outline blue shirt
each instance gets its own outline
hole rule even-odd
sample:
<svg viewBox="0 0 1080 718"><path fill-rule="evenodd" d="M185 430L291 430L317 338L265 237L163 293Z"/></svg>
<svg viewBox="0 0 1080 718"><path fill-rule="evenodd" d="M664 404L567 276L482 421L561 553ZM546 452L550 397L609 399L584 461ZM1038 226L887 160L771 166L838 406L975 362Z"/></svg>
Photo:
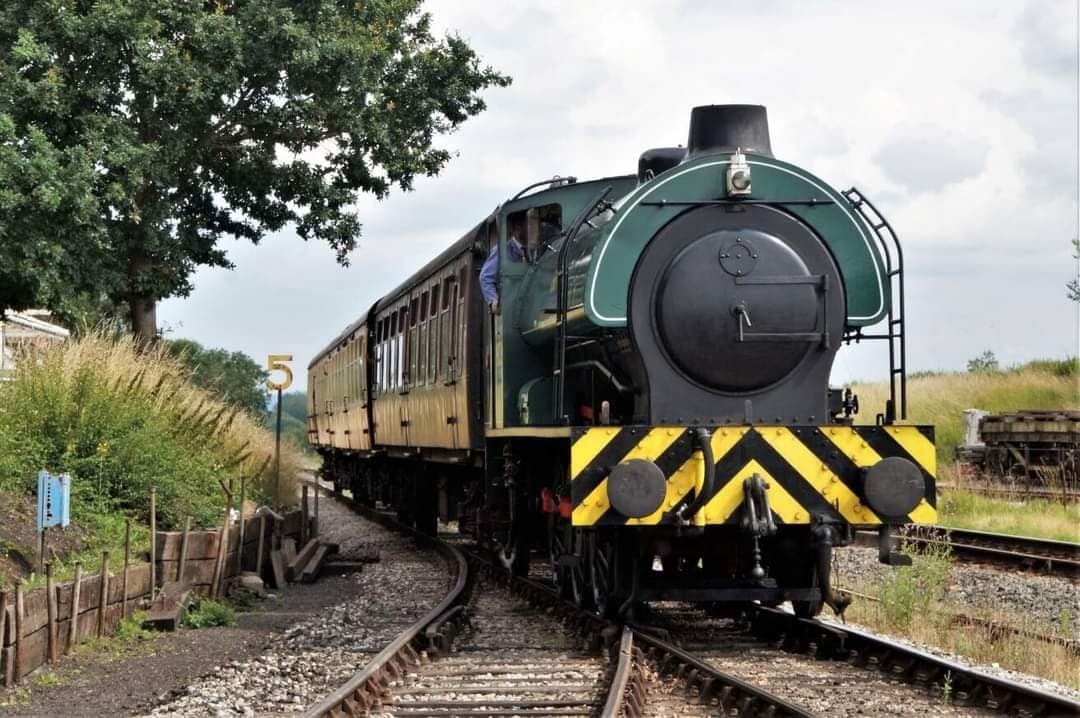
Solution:
<svg viewBox="0 0 1080 718"><path fill-rule="evenodd" d="M485 300L490 305L498 301L498 246L492 248L482 266L479 277L480 287ZM509 260L516 263L521 261L523 257L523 251L519 242L512 237L507 243Z"/></svg>

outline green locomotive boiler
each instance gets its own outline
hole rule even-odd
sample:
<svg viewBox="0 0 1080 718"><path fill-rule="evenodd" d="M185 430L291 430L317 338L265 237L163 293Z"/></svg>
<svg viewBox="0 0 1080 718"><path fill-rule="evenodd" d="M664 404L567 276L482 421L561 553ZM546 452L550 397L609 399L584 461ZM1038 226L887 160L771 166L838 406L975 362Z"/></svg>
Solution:
<svg viewBox="0 0 1080 718"><path fill-rule="evenodd" d="M372 307L312 359L308 376L310 441L324 457L324 475L361 502L383 501L426 532L434 532L441 518L494 550L517 573L527 573L531 557L550 559L555 580L570 598L608 613L628 612L641 602L664 599L722 603L791 601L799 615L815 615L825 602L838 603L829 586L831 551L850 542L855 529L879 530L882 562L903 562L891 545L892 526L935 521L934 429L904 424L906 403L902 252L890 226L857 190L838 191L804 169L773 157L764 108L750 104L694 107L687 146L644 151L636 174L585 181L558 177L524 188ZM876 340L888 344L891 398L869 422L855 424L858 398L828 383L835 356L850 343ZM486 304L480 289L481 267L497 276L498 306Z"/></svg>

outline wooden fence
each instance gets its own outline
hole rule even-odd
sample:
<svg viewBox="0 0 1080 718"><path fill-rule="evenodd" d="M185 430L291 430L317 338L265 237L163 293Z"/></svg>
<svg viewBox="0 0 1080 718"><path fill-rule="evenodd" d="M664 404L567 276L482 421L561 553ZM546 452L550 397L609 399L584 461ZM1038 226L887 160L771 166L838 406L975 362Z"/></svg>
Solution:
<svg viewBox="0 0 1080 718"><path fill-rule="evenodd" d="M49 601L49 586L24 593L21 588L0 593L0 682L9 687L59 654L65 654L87 637L113 634L124 617L129 616L151 598L151 565L143 560L128 567L125 580L123 569L113 564L111 572L106 565L106 580L103 588L101 574L83 577L78 585L78 610L73 612L74 582L53 586L53 601ZM181 561L182 532L156 532L156 583L158 587L175 582L202 595L210 595L221 530L189 532L185 560ZM230 528L227 549L221 569L222 578L227 579L238 573L238 550L243 559L243 570L254 570L262 520L253 517L245 520L241 547L239 525ZM279 523L266 519L262 573L269 565L269 553L279 538L300 539L303 521L301 510L285 514ZM72 613L77 616L74 636L71 629ZM184 566L184 576L177 575L182 562Z"/></svg>

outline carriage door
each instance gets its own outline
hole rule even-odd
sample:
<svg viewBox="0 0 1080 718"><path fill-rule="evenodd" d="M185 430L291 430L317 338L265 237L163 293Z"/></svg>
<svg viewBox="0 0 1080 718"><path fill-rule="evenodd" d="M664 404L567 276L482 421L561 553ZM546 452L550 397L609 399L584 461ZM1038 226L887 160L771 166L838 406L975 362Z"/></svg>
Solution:
<svg viewBox="0 0 1080 718"><path fill-rule="evenodd" d="M458 374L460 365L458 355L458 321L461 316L458 305L460 289L456 280L456 268L451 266L452 275L444 278L440 295L440 314L438 343L441 349L440 372L438 379L442 381L444 401L440 405L444 407L446 428L451 448L456 449L459 445L459 423L460 407L464 406L464 400L459 398Z"/></svg>
<svg viewBox="0 0 1080 718"><path fill-rule="evenodd" d="M498 389L501 358L502 334L500 316L492 313L486 299L484 299L484 351L485 423L488 428L496 428L499 424L499 413L497 403L499 395ZM485 262L493 249L498 256L499 241L496 220L491 220L486 227L486 245Z"/></svg>

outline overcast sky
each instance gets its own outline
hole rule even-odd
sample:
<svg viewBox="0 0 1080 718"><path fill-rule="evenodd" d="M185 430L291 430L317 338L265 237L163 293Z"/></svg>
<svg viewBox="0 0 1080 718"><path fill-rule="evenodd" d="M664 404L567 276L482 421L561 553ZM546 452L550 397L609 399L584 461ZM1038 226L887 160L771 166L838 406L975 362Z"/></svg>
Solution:
<svg viewBox="0 0 1080 718"><path fill-rule="evenodd" d="M557 173L585 178L634 172L638 154L645 148L685 143L690 107L701 104L752 103L767 105L775 156L803 166L840 189L856 185L884 212L902 238L907 266L909 369L957 369L986 349L1005 363L1077 353L1078 306L1066 300L1065 284L1076 271L1068 240L1078 235L1077 3L1073 0L869 1L701 0L613 3L521 0L496 6L481 0L438 0L427 5L438 27L464 36L486 62L513 77L513 86L487 92L488 110L439 143L458 154L440 177L419 179L412 193L395 193L383 202L360 198L363 236L348 268L337 266L331 249L284 230L256 246L236 240L225 243L237 269L199 271L191 297L162 302L158 319L172 334L249 354L262 363L268 353L292 353L299 389L310 357L373 302L522 186ZM882 377L888 371L878 352L862 348L839 352L833 382Z"/></svg>

